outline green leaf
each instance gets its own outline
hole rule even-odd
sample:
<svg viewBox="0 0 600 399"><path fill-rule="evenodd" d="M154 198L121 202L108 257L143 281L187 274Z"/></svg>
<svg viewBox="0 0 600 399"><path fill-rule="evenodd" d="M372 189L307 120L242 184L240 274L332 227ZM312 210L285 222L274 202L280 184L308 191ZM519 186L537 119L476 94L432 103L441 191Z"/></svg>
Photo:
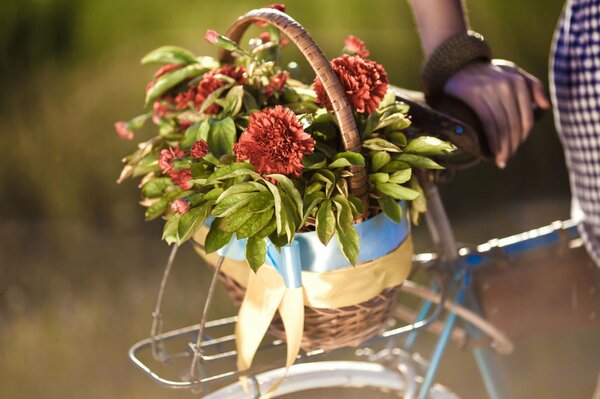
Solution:
<svg viewBox="0 0 600 399"><path fill-rule="evenodd" d="M336 223L335 216L332 209L330 200L324 200L320 206L317 213L316 224L316 229L319 240L325 245L328 244L335 231L335 227Z"/></svg>
<svg viewBox="0 0 600 399"><path fill-rule="evenodd" d="M277 233L279 236L282 232L284 227L282 217L282 202L280 194L278 188L267 180L263 180L273 195L275 211L276 221Z"/></svg>
<svg viewBox="0 0 600 399"><path fill-rule="evenodd" d="M395 103L396 95L393 89L389 89L384 96L376 109L381 110Z"/></svg>
<svg viewBox="0 0 600 399"><path fill-rule="evenodd" d="M226 96L224 100L224 104L222 114L227 115L234 117L240 112L243 102L243 97L244 91L243 86L237 85L230 89Z"/></svg>
<svg viewBox="0 0 600 399"><path fill-rule="evenodd" d="M404 169L393 173L390 177L389 182L389 183L402 184L406 182L411 178L412 174L412 170L410 169Z"/></svg>
<svg viewBox="0 0 600 399"><path fill-rule="evenodd" d="M349 202L355 209L355 214L362 214L364 211L364 205L362 201L357 197L353 196L349 196L348 198Z"/></svg>
<svg viewBox="0 0 600 399"><path fill-rule="evenodd" d="M249 210L254 213L258 213L263 212L268 210L274 206L274 200L272 194L269 192L261 192L256 195L249 200L248 206Z"/></svg>
<svg viewBox="0 0 600 399"><path fill-rule="evenodd" d="M378 130L388 126L392 126L394 130L401 130L406 128L411 125L411 121L405 115L399 112L396 112L382 118L377 125L374 130Z"/></svg>
<svg viewBox="0 0 600 399"><path fill-rule="evenodd" d="M428 169L444 169L443 167L434 161L429 158L423 156L412 154L403 153L396 157L397 160L405 162L414 167Z"/></svg>
<svg viewBox="0 0 600 399"><path fill-rule="evenodd" d="M335 232L338 241L344 254L348 260L352 265L356 265L358 259L360 242L359 237L355 229L351 227L348 231L343 231L337 228Z"/></svg>
<svg viewBox="0 0 600 399"><path fill-rule="evenodd" d="M160 199L154 203L149 207L148 208L145 213L145 220L149 221L154 219L162 215L164 212L169 202L168 198L165 197Z"/></svg>
<svg viewBox="0 0 600 399"><path fill-rule="evenodd" d="M188 149L201 139L205 141L207 140L208 135L210 128L210 124L205 120L200 122L196 123L188 128L185 132L180 144L181 149Z"/></svg>
<svg viewBox="0 0 600 399"><path fill-rule="evenodd" d="M159 178L155 178L150 180L145 183L141 188L142 196L146 198L154 198L162 196L166 188L174 186L171 180L169 177L161 177Z"/></svg>
<svg viewBox="0 0 600 399"><path fill-rule="evenodd" d="M252 165L245 163L241 162L237 162L217 169L213 173L208 179L207 183L229 179L229 178L249 174L256 173L255 169Z"/></svg>
<svg viewBox="0 0 600 399"><path fill-rule="evenodd" d="M409 186L416 191L421 195L410 203L410 210L411 220L414 225L418 225L419 217L420 213L423 213L427 211L427 200L423 189L419 183L418 179L413 177L409 182Z"/></svg>
<svg viewBox="0 0 600 399"><path fill-rule="evenodd" d="M341 195L337 195L333 197L333 200L338 207L337 218L338 227L345 232L349 229L352 229L353 216L352 209L349 204L347 199Z"/></svg>
<svg viewBox="0 0 600 399"><path fill-rule="evenodd" d="M398 202L388 197L385 196L378 199L378 202L381 208L384 213L388 218L396 223L400 222L402 218L402 209Z"/></svg>
<svg viewBox="0 0 600 399"><path fill-rule="evenodd" d="M325 195L322 191L318 191L311 193L307 194L304 198L304 208L303 212L304 216L302 222L304 224L307 218L312 215L313 210L325 199Z"/></svg>
<svg viewBox="0 0 600 399"><path fill-rule="evenodd" d="M393 132L386 135L389 140L393 143L401 147L405 147L407 144L407 139L405 134L401 132Z"/></svg>
<svg viewBox="0 0 600 399"><path fill-rule="evenodd" d="M312 152L314 153L304 155L302 159L304 169L308 169L311 170L315 169L319 169L326 166L326 160L324 155L320 153Z"/></svg>
<svg viewBox="0 0 600 399"><path fill-rule="evenodd" d="M245 193L260 192L265 192L268 190L264 186L256 182L246 182L234 185L230 187L226 190L222 192L222 193L216 201L219 202L228 197L235 194Z"/></svg>
<svg viewBox="0 0 600 399"><path fill-rule="evenodd" d="M211 120L211 126L208 138L208 144L210 149L218 156L226 154L233 154L233 146L236 140L236 130L234 120L230 117L220 120Z"/></svg>
<svg viewBox="0 0 600 399"><path fill-rule="evenodd" d="M165 240L169 245L177 242L178 238L178 227L179 221L181 217L179 214L174 214L171 218L167 220L164 226L163 231L162 240Z"/></svg>
<svg viewBox="0 0 600 399"><path fill-rule="evenodd" d="M210 227L209 231L206 237L204 246L207 254L213 253L228 244L231 240L233 233L222 232L219 227L221 219L215 219L212 223Z"/></svg>
<svg viewBox="0 0 600 399"><path fill-rule="evenodd" d="M217 101L225 90L229 87L227 86L223 86L219 88L218 88L213 91L206 97L202 103L202 105L199 110L200 113L204 113L210 106L217 102L218 103Z"/></svg>
<svg viewBox="0 0 600 399"><path fill-rule="evenodd" d="M375 174L371 174L368 176L370 184L387 183L389 180L389 174L385 173L373 173Z"/></svg>
<svg viewBox="0 0 600 399"><path fill-rule="evenodd" d="M444 155L453 152L456 148L453 144L439 139L435 137L427 136L422 136L414 139L409 142L404 151L408 153L412 153L422 155Z"/></svg>
<svg viewBox="0 0 600 399"><path fill-rule="evenodd" d="M148 104L163 95L167 91L186 80L200 75L207 71L208 67L195 63L169 73L159 78L146 94L145 104Z"/></svg>
<svg viewBox="0 0 600 399"><path fill-rule="evenodd" d="M252 111L259 110L259 107L257 102L253 95L249 93L245 91L244 90L242 99L244 108L248 112Z"/></svg>
<svg viewBox="0 0 600 399"><path fill-rule="evenodd" d="M204 199L207 201L216 201L220 196L223 192L223 188L218 187L211 190L205 194Z"/></svg>
<svg viewBox="0 0 600 399"><path fill-rule="evenodd" d="M375 186L380 192L392 198L399 200L407 200L411 201L415 199L419 196L419 193L416 191L406 187L391 183L379 183Z"/></svg>
<svg viewBox="0 0 600 399"><path fill-rule="evenodd" d="M127 122L127 129L131 131L139 130L146 122L150 117L153 113L148 113L140 115L139 115L133 118Z"/></svg>
<svg viewBox="0 0 600 399"><path fill-rule="evenodd" d="M323 186L321 182L314 182L309 185L309 186L305 191L305 197L308 195L321 191L322 191Z"/></svg>
<svg viewBox="0 0 600 399"><path fill-rule="evenodd" d="M227 217L235 212L239 209L245 206L249 203L251 199L258 194L254 192L249 193L239 193L228 196L219 201L212 211L212 215L218 217Z"/></svg>
<svg viewBox="0 0 600 399"><path fill-rule="evenodd" d="M288 241L286 235L279 235L274 232L273 233L269 235L269 240L278 248L280 248L288 244Z"/></svg>
<svg viewBox="0 0 600 399"><path fill-rule="evenodd" d="M264 239L260 238L250 237L247 242L246 249L246 258L252 270L256 272L264 263L267 250L266 249L266 243Z"/></svg>
<svg viewBox="0 0 600 399"><path fill-rule="evenodd" d="M178 245L180 245L184 242L188 240L204 222L208 216L210 209L210 205L206 204L193 208L189 209L186 213L182 215L178 224Z"/></svg>
<svg viewBox="0 0 600 399"><path fill-rule="evenodd" d="M394 144L382 138L371 138L363 142L363 147L371 150L378 151L397 152L401 152L400 148Z"/></svg>
<svg viewBox="0 0 600 399"><path fill-rule="evenodd" d="M333 159L337 160L342 158L348 160L352 165L359 166L365 166L365 162L364 158L360 153L347 151L349 152L341 152L336 154Z"/></svg>
<svg viewBox="0 0 600 399"><path fill-rule="evenodd" d="M380 169L391 161L391 157L390 154L384 151L377 151L372 155L371 160L371 169L374 173Z"/></svg>
<svg viewBox="0 0 600 399"><path fill-rule="evenodd" d="M253 213L249 211L247 207L243 207L228 215L222 219L219 227L222 231L227 232L234 232L238 230L251 216L252 218Z"/></svg>
<svg viewBox="0 0 600 399"><path fill-rule="evenodd" d="M329 170L330 169L333 169L347 167L353 165L345 158L339 158L328 165Z"/></svg>
<svg viewBox="0 0 600 399"><path fill-rule="evenodd" d="M265 212L256 213L241 226L236 232L236 237L239 239L250 237L261 231L265 226L267 226L272 219L274 211L273 208L271 208Z"/></svg>
<svg viewBox="0 0 600 399"><path fill-rule="evenodd" d="M292 201L296 212L301 220L302 217L303 209L303 203L302 198L299 192L296 188L291 180L287 177L283 175L279 174L272 174L268 176L275 179L276 179L289 197Z"/></svg>
<svg viewBox="0 0 600 399"><path fill-rule="evenodd" d="M147 54L142 58L141 63L145 65L154 63L175 64L185 64L198 63L198 61L194 55L189 51L183 48L175 46L164 46L154 50Z"/></svg>
<svg viewBox="0 0 600 399"><path fill-rule="evenodd" d="M401 161L396 160L392 160L392 161L384 166L380 171L380 172L389 173L393 173L400 170L410 169L410 165L408 163Z"/></svg>
<svg viewBox="0 0 600 399"><path fill-rule="evenodd" d="M271 235L276 229L276 219L272 217L268 224L262 229L254 235L254 237L259 238L265 238Z"/></svg>

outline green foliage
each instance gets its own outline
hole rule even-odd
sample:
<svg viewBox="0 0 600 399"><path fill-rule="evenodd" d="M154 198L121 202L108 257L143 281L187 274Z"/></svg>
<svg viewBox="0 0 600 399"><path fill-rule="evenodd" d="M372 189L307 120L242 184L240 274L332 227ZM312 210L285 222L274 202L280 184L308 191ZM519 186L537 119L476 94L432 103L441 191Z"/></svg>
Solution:
<svg viewBox="0 0 600 399"><path fill-rule="evenodd" d="M371 207L376 204L392 221L399 222L403 216L399 200L411 202L411 219L416 223L418 214L426 209L424 194L412 172L413 168L434 169L442 168L428 156L442 156L454 150L452 145L435 138L407 136L406 129L410 124L407 104L396 101L394 92L390 90L372 115L354 114L363 141L361 151L344 151L336 119L332 112L316 104L313 90L297 81L288 80L281 88L273 86L273 78L283 71L277 62L278 30L273 30L271 42L256 47L247 52L222 36L218 36L217 45L232 50L237 64L246 68L244 84L223 73L211 75L217 82L213 91L204 97L200 105L188 90L198 84L204 73L219 66L213 58L197 57L187 50L171 46L159 48L144 57L143 63L181 65L156 79L147 92L146 102L161 101L155 105L161 111L144 113L128 122L127 128L138 129L149 119L158 127L158 135L125 159L126 165L121 177L145 176L141 187L147 219L166 217L163 238L166 242L181 244L192 237L209 216L214 218L207 235L205 245L208 254L222 248L233 239L247 239L246 259L255 272L264 262L268 239L276 248L292 243L297 230L315 227L319 240L327 246L334 235L350 264L357 264L360 242L352 222L366 210L364 203L350 192L348 181L356 170L366 169ZM265 174L249 163L237 161L232 149L248 125L252 112L276 105L287 107L297 114L297 120L314 141L314 152L302 157L303 172L298 179L279 173ZM169 205L177 198L184 198L190 208L181 215L172 211ZM190 96L188 109L185 100L174 108L173 100L180 92ZM191 176L189 191L181 191L182 179ZM191 150L201 139L207 143L208 153L200 147ZM164 148L170 148L167 159L161 159L159 168L159 155ZM280 127L273 121L268 121L271 127L276 131ZM166 162L171 171L161 175ZM218 112L208 110L212 105L219 105Z"/></svg>

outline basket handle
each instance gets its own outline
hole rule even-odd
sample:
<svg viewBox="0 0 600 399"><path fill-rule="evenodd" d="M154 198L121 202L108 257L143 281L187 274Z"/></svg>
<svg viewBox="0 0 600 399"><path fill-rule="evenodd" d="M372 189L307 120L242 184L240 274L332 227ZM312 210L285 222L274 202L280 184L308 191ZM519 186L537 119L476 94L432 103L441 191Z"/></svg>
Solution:
<svg viewBox="0 0 600 399"><path fill-rule="evenodd" d="M331 67L330 62L316 43L302 26L287 14L274 9L263 8L251 11L240 17L229 29L226 34L228 38L238 43L248 27L255 22L266 22L278 28L285 33L301 52L323 84L325 90L332 104L334 113L337 119L341 133L343 146L346 151L361 152L361 142L350 104L336 74ZM349 181L351 193L364 203L366 213L368 209L368 190L366 170L361 166L352 166L350 170L353 174ZM218 57L220 62L232 62L232 57L230 51L220 48Z"/></svg>

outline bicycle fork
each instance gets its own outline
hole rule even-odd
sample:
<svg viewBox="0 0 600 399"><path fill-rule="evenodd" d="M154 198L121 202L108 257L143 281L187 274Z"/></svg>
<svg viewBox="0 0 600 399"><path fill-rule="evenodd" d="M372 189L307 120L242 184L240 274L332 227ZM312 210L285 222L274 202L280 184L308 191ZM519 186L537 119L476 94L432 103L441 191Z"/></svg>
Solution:
<svg viewBox="0 0 600 399"><path fill-rule="evenodd" d="M428 202L428 210L426 214L426 223L439 257L446 267L454 272L454 276L449 283L449 287L455 296L454 301L459 305L466 302L469 308L479 313L479 307L470 283L471 277L471 271L461 262L455 238L438 190L434 183L426 182L425 186ZM505 376L498 359L489 347L481 347L474 349L473 353L487 392L491 399L505 399L513 397L509 391ZM430 363L420 388L418 399L426 399L436 377L440 362L456 322L456 313L449 313L444 328L438 340L431 357ZM471 339L476 340L483 335L480 331L466 323L466 329ZM418 319L425 319L431 304L425 301L418 315ZM414 343L416 336L412 335L406 339L405 348L410 349Z"/></svg>

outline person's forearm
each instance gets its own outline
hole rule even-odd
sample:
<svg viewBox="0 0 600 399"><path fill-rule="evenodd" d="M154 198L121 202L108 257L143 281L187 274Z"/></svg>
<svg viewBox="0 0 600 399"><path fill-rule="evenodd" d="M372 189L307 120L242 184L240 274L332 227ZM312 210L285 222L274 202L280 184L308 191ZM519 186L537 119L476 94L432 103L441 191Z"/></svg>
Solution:
<svg viewBox="0 0 600 399"><path fill-rule="evenodd" d="M443 42L448 38L462 32L465 32L468 28L468 21L461 0L410 0L422 45L425 57L427 57Z"/></svg>

